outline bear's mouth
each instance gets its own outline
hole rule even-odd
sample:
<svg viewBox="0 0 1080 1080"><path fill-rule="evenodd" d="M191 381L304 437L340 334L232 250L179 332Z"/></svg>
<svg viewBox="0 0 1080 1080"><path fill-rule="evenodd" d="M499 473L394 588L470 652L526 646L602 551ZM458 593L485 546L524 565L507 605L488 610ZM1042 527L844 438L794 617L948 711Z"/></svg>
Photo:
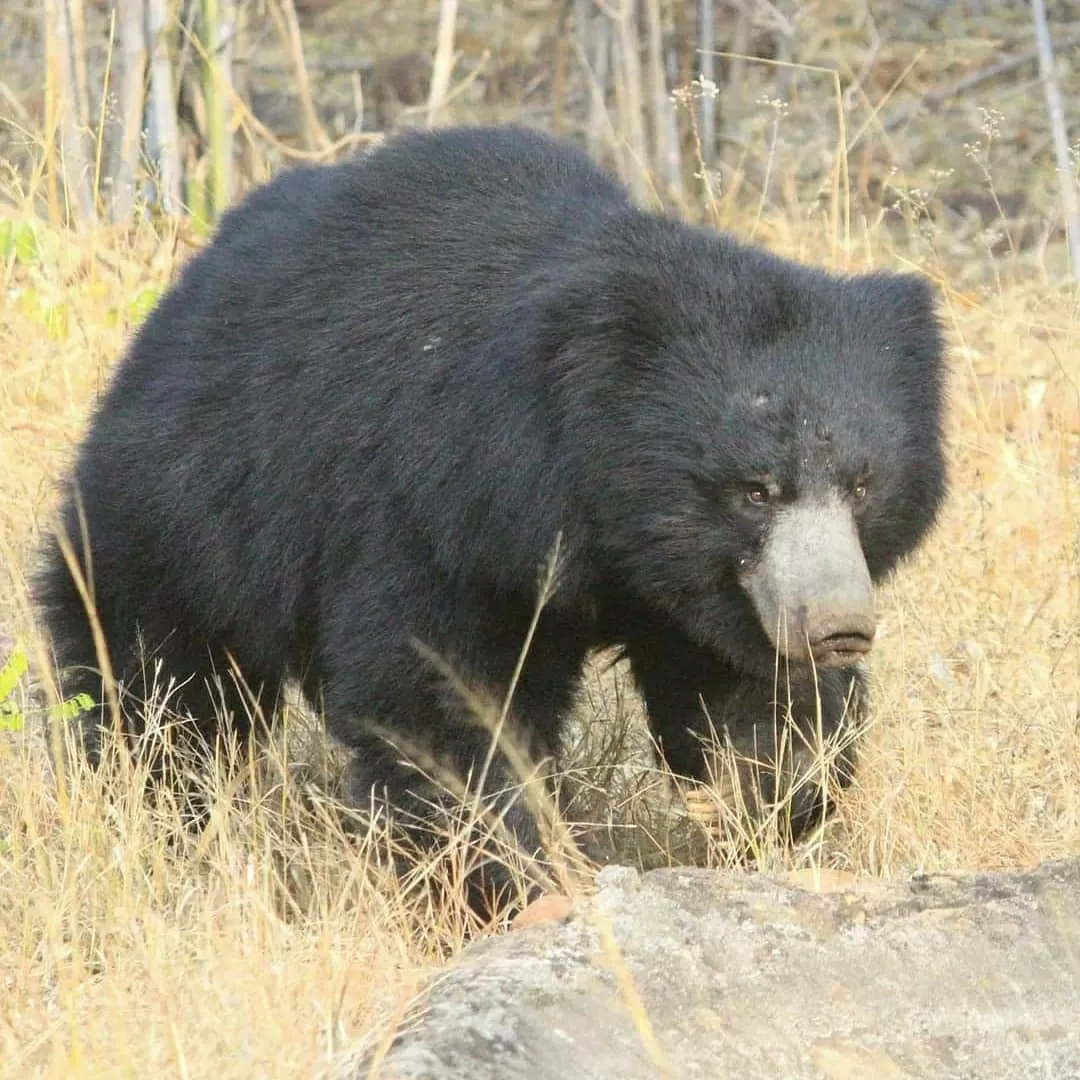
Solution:
<svg viewBox="0 0 1080 1080"><path fill-rule="evenodd" d="M873 646L873 636L861 633L844 633L831 635L813 643L810 654L814 665L821 670L829 670L853 666L869 654Z"/></svg>

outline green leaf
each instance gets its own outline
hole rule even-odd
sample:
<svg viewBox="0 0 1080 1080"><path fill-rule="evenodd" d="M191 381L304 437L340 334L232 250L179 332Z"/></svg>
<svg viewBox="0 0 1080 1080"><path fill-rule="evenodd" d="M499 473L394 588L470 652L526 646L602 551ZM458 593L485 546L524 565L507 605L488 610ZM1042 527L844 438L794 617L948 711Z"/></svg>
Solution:
<svg viewBox="0 0 1080 1080"><path fill-rule="evenodd" d="M21 642L17 641L12 654L0 669L0 702L11 696L23 674L27 671L28 663L26 655Z"/></svg>
<svg viewBox="0 0 1080 1080"><path fill-rule="evenodd" d="M27 265L40 260L40 247L37 226L33 221L28 220L20 221L7 218L0 220L0 257L5 261L16 261Z"/></svg>
<svg viewBox="0 0 1080 1080"><path fill-rule="evenodd" d="M25 724L24 717L14 702L2 702L0 706L0 732L20 732L24 730Z"/></svg>
<svg viewBox="0 0 1080 1080"><path fill-rule="evenodd" d="M25 717L14 700L9 700L16 689L19 681L28 669L28 660L21 641L17 641L12 654L0 669L0 732L21 732L25 726ZM52 717L64 720L69 720L92 710L97 706L89 694L81 693L50 710Z"/></svg>
<svg viewBox="0 0 1080 1080"><path fill-rule="evenodd" d="M82 693L64 702L54 711L54 715L63 720L73 719L81 714L92 711L96 706L94 701L88 694Z"/></svg>
<svg viewBox="0 0 1080 1080"><path fill-rule="evenodd" d="M32 221L15 222L13 234L14 248L17 260L27 265L38 260L40 252L36 227Z"/></svg>
<svg viewBox="0 0 1080 1080"><path fill-rule="evenodd" d="M156 306L161 294L160 288L148 284L139 289L128 303L128 317L132 324L137 326L145 320Z"/></svg>
<svg viewBox="0 0 1080 1080"><path fill-rule="evenodd" d="M62 304L56 303L42 308L42 313L47 330L50 336L57 340L66 340L68 333L68 308Z"/></svg>

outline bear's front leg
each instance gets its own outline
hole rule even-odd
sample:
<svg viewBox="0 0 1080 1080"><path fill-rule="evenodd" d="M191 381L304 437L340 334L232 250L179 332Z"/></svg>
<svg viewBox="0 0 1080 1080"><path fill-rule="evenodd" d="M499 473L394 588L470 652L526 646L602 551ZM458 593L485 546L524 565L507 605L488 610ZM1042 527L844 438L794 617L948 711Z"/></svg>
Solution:
<svg viewBox="0 0 1080 1080"><path fill-rule="evenodd" d="M328 731L353 753L346 801L364 813L370 806L387 815L404 847L435 863L448 856L447 872L464 880L470 905L484 919L534 897L553 875L532 796L551 793L548 764L556 751L562 715L568 711L585 654L585 639L555 618L539 623L515 687L502 731L515 749L492 747L493 733L504 706L528 629L531 610L526 602L491 604L481 589L442 597L420 560L389 575L363 575L332 598L338 615L310 680L309 696L321 703ZM396 553L387 551L382 560L390 566Z"/></svg>
<svg viewBox="0 0 1080 1080"><path fill-rule="evenodd" d="M851 783L855 760L855 741L865 709L865 677L855 668L814 673L779 661L773 679L743 673L721 657L696 645L669 624L662 627L639 619L625 650L637 684L644 697L650 728L672 773L696 781L723 780L722 789L739 781L742 801L759 817L784 803L792 839L822 820L832 809L831 791ZM717 750L733 754L735 770L708 757Z"/></svg>

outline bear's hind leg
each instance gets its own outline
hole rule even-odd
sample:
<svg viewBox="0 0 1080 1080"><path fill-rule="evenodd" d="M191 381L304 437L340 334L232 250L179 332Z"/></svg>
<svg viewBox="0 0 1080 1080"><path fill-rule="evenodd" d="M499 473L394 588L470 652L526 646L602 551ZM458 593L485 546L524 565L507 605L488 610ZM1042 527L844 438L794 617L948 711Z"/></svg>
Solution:
<svg viewBox="0 0 1080 1080"><path fill-rule="evenodd" d="M251 739L254 716L270 717L282 680L241 662L242 685L235 680L229 651L213 642L187 612L154 592L152 576L133 573L130 563L122 573L98 573L94 594L93 620L55 540L37 582L36 596L52 645L64 700L94 703L74 720L83 752L93 767L98 765L115 722L112 702L119 704L121 732L130 748L142 754L153 781L165 781L176 790L182 790L180 761L170 764L167 744L188 758L192 752L205 755L224 734L234 733L241 748ZM107 688L98 647L99 636L104 642L111 682Z"/></svg>

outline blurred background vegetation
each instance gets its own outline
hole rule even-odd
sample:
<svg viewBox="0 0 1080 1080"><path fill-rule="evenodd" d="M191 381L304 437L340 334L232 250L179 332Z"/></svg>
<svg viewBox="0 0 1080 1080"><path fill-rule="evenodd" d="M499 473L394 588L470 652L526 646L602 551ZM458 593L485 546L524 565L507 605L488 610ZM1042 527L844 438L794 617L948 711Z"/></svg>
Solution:
<svg viewBox="0 0 1080 1080"><path fill-rule="evenodd" d="M415 0L4 0L0 13L0 152L12 174L3 189L55 225L125 224L139 214L182 214L202 233L231 199L292 160L335 160L405 125L519 121L565 133L617 169L639 198L768 238L769 230L822 218L832 233L831 261L843 261L878 224L906 259L947 269L955 286L1000 287L1000 273L1058 279L1068 272L1063 190L1036 46L1031 4L1017 0L502 0L493 3ZM1067 110L1080 91L1080 9L1065 0L1045 8L1054 54L1051 68ZM1071 183L1075 182L1078 135L1066 127Z"/></svg>

